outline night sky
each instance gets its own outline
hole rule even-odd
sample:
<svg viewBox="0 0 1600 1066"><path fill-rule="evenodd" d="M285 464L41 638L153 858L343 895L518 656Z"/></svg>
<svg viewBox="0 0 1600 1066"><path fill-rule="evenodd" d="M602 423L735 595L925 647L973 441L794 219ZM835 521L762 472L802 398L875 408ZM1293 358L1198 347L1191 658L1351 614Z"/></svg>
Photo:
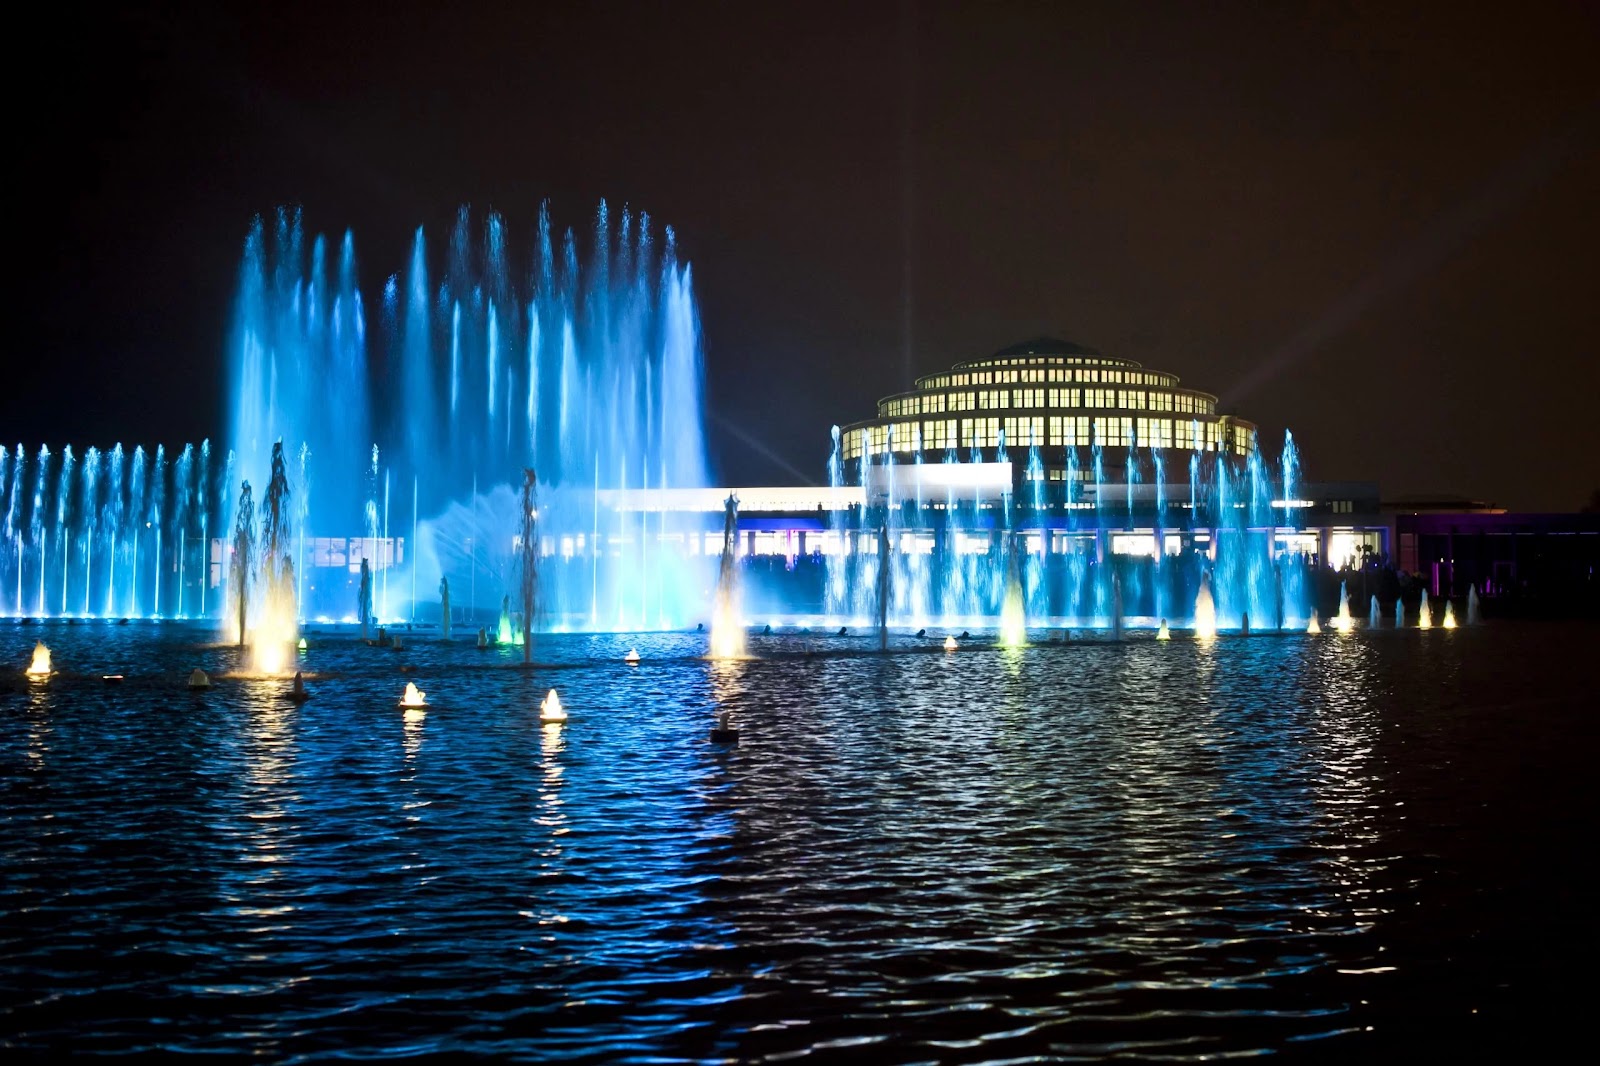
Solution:
<svg viewBox="0 0 1600 1066"><path fill-rule="evenodd" d="M440 246L459 203L507 216L514 259L527 263L540 199L560 225L585 230L601 197L673 225L694 271L703 317L713 462L725 484L823 480L830 425L871 416L875 400L923 374L1037 334L1054 334L1176 374L1261 426L1271 455L1292 428L1313 480L1379 480L1385 497L1451 492L1526 510L1577 510L1600 483L1600 199L1600 4L1519 4L1494 14L1463 14L1468 5L947 5L801 4L507 4L465 12L391 4L343 11L259 3L246 12L129 7L111 20L56 6L45 31L12 41L54 73L12 96L12 315L19 317L0 397L0 435L9 442L168 443L222 436L222 356L240 248L252 215L299 203L310 231L354 231L369 310L420 223Z"/></svg>

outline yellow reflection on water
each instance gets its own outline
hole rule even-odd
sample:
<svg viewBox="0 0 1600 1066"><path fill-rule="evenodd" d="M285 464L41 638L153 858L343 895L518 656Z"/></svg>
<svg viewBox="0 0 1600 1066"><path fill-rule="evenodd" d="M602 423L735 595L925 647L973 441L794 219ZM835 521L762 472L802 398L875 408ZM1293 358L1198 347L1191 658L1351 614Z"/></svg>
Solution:
<svg viewBox="0 0 1600 1066"><path fill-rule="evenodd" d="M421 708L412 707L404 710L402 719L403 725L403 745L405 762L410 763L414 761L420 752L424 737L424 728L426 720L426 711Z"/></svg>
<svg viewBox="0 0 1600 1066"><path fill-rule="evenodd" d="M240 782L242 787L243 829L238 835L239 859L250 872L244 875L237 902L242 906L259 906L262 893L271 894L271 884L283 876L285 865L293 860L297 843L290 821L291 806L301 798L295 791L298 748L294 734L295 708L281 701L279 685L268 683L247 683L239 687L244 712L240 737L244 766Z"/></svg>

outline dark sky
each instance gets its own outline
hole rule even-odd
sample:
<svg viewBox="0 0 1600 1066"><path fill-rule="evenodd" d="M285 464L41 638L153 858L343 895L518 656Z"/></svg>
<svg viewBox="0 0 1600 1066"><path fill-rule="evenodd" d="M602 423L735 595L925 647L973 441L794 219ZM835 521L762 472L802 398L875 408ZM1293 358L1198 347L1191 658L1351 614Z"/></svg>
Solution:
<svg viewBox="0 0 1600 1066"><path fill-rule="evenodd" d="M55 74L13 97L12 313L21 317L0 395L0 436L26 442L179 442L220 433L221 358L239 249L252 215L297 202L311 230L354 230L370 307L419 223L440 236L461 202L505 213L517 251L527 252L541 198L560 224L585 228L602 196L673 224L694 271L703 314L714 461L729 484L823 478L829 424L862 418L908 378L1046 332L1175 372L1262 426L1274 455L1285 426L1296 432L1311 478L1380 480L1385 495L1457 492L1520 509L1577 509L1600 483L1600 294L1594 262L1600 246L1600 5L1530 3L1479 14L1476 5L748 3L448 6L136 5L103 20L60 6L27 44Z"/></svg>

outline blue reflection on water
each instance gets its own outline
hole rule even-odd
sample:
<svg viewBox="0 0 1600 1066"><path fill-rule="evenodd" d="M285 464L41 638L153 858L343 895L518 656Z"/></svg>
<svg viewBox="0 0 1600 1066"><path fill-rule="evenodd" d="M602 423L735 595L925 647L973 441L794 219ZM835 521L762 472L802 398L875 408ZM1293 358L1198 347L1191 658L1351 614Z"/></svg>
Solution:
<svg viewBox="0 0 1600 1066"><path fill-rule="evenodd" d="M292 705L287 682L231 675L237 655L197 628L65 625L0 628L0 661L23 665L37 635L53 647L58 674L45 683L0 676L0 783L8 796L0 831L0 964L13 1043L23 1048L403 1055L453 1051L601 1061L839 1053L880 1043L945 1061L1067 1054L1193 1057L1375 1030L1492 999L1519 961L1472 955L1473 936L1499 943L1496 917L1470 909L1494 874L1465 894L1447 873L1505 842L1473 820L1489 761L1528 736L1507 723L1569 707L1561 681L1496 691L1482 649L1560 657L1566 632L1454 631L1111 642L1089 634L1019 650L900 637L880 656L874 638L752 634L753 660L707 662L702 633L542 637L533 670L514 652L411 637L403 654L361 646L350 631L314 632L301 662L313 699ZM536 705L553 686L572 716L564 726L541 726ZM738 746L708 742L719 709L742 727ZM394 707L407 678L430 693L425 712ZM212 692L191 695L182 680L198 664L218 679ZM1430 951L1450 935L1457 968L1442 979ZM1473 914L1472 937L1438 915ZM622 663L636 641L644 662Z"/></svg>

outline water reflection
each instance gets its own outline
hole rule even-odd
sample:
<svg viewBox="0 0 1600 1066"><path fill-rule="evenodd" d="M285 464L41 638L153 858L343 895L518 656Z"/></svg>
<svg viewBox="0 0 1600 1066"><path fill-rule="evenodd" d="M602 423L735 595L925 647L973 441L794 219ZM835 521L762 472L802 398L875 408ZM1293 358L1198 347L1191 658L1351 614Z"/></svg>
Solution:
<svg viewBox="0 0 1600 1066"><path fill-rule="evenodd" d="M404 760L409 770L415 770L412 765L420 754L423 741L427 716L426 710L421 708L406 708L402 713L402 733Z"/></svg>
<svg viewBox="0 0 1600 1066"><path fill-rule="evenodd" d="M293 860L298 834L291 818L291 808L301 800L296 790L295 768L298 751L294 729L295 709L280 698L279 686L270 682L246 681L240 684L237 699L242 771L238 779L240 791L239 822L230 834L237 849L237 861L248 865L234 876L234 891L241 906L251 907L254 901L274 893L274 882L286 874L283 865ZM279 913L286 908L267 907L262 912Z"/></svg>
<svg viewBox="0 0 1600 1066"><path fill-rule="evenodd" d="M54 731L53 714L54 700L46 685L38 681L31 681L28 688L28 713L25 719L25 750L30 768L36 771L45 769L50 751L50 744Z"/></svg>
<svg viewBox="0 0 1600 1066"><path fill-rule="evenodd" d="M816 639L816 655L770 638L747 660L704 662L695 635L547 638L536 673L504 669L472 648L409 640L420 675L446 679L451 709L392 716L397 660L320 639L318 697L298 709L277 698L281 686L233 678L192 699L181 684L196 662L221 676L228 652L185 642L61 644L62 660L128 672L125 684L0 690L0 715L17 743L0 755L9 809L0 823L1 909L28 918L5 926L0 979L75 1004L70 1020L43 1007L18 1009L8 1026L25 1048L82 1038L193 1050L256 1047L287 1057L467 1050L493 1056L758 1060L893 1044L896 1057L950 1060L1122 1055L1141 1058L1240 1055L1370 1024L1364 999L1402 1014L1416 1002L1385 983L1418 971L1385 946L1431 943L1422 913L1464 912L1476 922L1450 949L1476 967L1427 970L1432 995L1466 996L1490 986L1476 933L1517 927L1478 902L1527 868L1479 861L1474 879L1440 880L1417 855L1482 850L1481 785L1506 750L1541 734L1526 719L1564 705L1523 692L1549 675L1549 632L1488 656L1462 650L1485 631L1460 629L1449 642L1402 631L1319 640L1296 634L1190 640L1071 641L1011 650L866 654L847 640ZM575 712L564 726L537 724L538 695L557 685ZM1460 700L1498 685L1507 714L1457 714ZM742 727L739 746L712 745L707 731L722 708ZM1510 656L1533 672L1508 691L1496 663ZM640 643L641 667L621 668L622 640ZM1441 769L1418 778L1417 749L1433 752ZM1543 819L1517 829L1549 845ZM116 983L127 995L76 995ZM156 661L145 678L125 664Z"/></svg>

